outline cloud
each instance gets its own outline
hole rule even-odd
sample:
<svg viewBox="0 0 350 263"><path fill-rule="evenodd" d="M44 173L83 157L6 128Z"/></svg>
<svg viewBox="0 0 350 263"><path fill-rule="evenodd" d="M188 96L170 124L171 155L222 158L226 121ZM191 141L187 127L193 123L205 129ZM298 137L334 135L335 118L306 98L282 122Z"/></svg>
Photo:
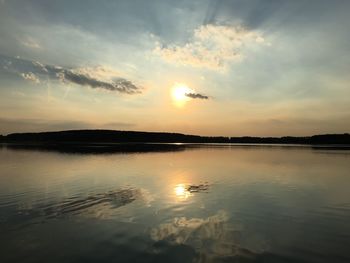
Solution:
<svg viewBox="0 0 350 263"><path fill-rule="evenodd" d="M69 82L83 86L89 86L92 88L100 88L105 89L111 91L116 91L129 94L139 93L139 88L130 81L123 78L115 78L109 82L96 79L84 74L73 71L75 70L71 70L61 69L57 74L60 79L64 82Z"/></svg>
<svg viewBox="0 0 350 263"><path fill-rule="evenodd" d="M21 73L20 75L25 79L29 81L31 81L37 84L41 82L40 81L38 77L33 73L31 72L27 72L29 73Z"/></svg>
<svg viewBox="0 0 350 263"><path fill-rule="evenodd" d="M25 39L21 40L20 39L21 44L27 47L34 49L40 49L42 48L38 41L31 37L26 37Z"/></svg>
<svg viewBox="0 0 350 263"><path fill-rule="evenodd" d="M185 96L186 96L193 99L209 99L209 98L208 96L197 93L186 93Z"/></svg>
<svg viewBox="0 0 350 263"><path fill-rule="evenodd" d="M190 41L183 45L175 45L163 46L159 42L153 52L168 62L183 65L206 68L213 70L225 70L231 62L241 61L244 56L243 50L246 45L251 44L259 44L264 43L264 39L261 35L254 31L250 31L240 26L232 26L208 24L209 25L203 25L194 30L193 35Z"/></svg>
<svg viewBox="0 0 350 263"><path fill-rule="evenodd" d="M0 63L5 71L16 73L23 77L24 79L38 83L40 82L40 77L48 78L61 81L64 83L71 83L83 86L88 86L92 88L98 88L111 91L116 91L122 93L130 94L141 93L141 88L129 80L120 77L118 72L107 67L97 66L99 67L71 68L65 68L54 65L46 65L37 61L31 61L18 58L12 58L0 56Z"/></svg>

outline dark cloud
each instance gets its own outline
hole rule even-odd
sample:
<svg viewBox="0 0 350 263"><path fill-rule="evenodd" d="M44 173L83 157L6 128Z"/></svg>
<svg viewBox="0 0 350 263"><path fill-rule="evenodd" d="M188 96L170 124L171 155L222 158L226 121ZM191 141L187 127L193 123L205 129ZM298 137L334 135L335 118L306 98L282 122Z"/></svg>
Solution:
<svg viewBox="0 0 350 263"><path fill-rule="evenodd" d="M112 91L117 91L123 93L131 94L138 93L140 92L138 87L133 84L132 82L122 78L116 78L112 81L110 82L102 81L80 73L77 73L71 70L62 69L58 74L62 80L74 83L80 85L85 86L89 86L92 88L100 88Z"/></svg>
<svg viewBox="0 0 350 263"><path fill-rule="evenodd" d="M137 86L129 80L116 76L110 76L110 79L99 79L86 72L91 71L93 74L93 69L89 69L81 72L81 69L74 69L59 67L61 66L47 65L43 64L37 61L31 61L18 58L13 58L4 56L0 56L0 66L2 66L2 70L9 72L18 74L28 80L39 82L40 77L43 77L72 83L83 86L88 86L92 88L99 88L111 91L117 91L121 93L132 94L139 93L141 92L141 88Z"/></svg>
<svg viewBox="0 0 350 263"><path fill-rule="evenodd" d="M208 96L197 93L186 93L185 96L186 96L193 99L204 99L206 100L210 98Z"/></svg>

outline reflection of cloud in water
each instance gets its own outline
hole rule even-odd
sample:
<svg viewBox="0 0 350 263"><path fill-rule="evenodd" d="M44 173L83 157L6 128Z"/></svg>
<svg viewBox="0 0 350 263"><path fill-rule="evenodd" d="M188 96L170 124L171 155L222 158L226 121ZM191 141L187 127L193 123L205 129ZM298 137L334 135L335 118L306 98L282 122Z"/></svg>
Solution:
<svg viewBox="0 0 350 263"><path fill-rule="evenodd" d="M241 228L238 226L234 227L230 224L228 222L229 217L225 211L219 211L218 213L205 219L199 218L192 218L188 219L184 217L178 218L174 218L172 222L162 224L157 227L152 229L150 234L152 239L155 241L165 241L169 243L176 244L187 245L195 249L199 254L199 262L205 262L208 258L219 257L234 257L238 256L247 257L254 257L259 252L263 252L262 249L254 249L254 251L244 248L240 246L241 232Z"/></svg>
<svg viewBox="0 0 350 263"><path fill-rule="evenodd" d="M209 185L206 181L205 183L197 185L191 184L193 185L188 185L187 187L187 191L191 193L204 192L208 192L209 188Z"/></svg>
<svg viewBox="0 0 350 263"><path fill-rule="evenodd" d="M162 240L168 240L166 241L182 244L192 239L200 238L201 239L215 237L222 234L222 231L225 224L224 224L228 219L226 212L220 211L219 213L206 219L194 218L188 219L184 217L178 218L174 218L172 222L168 223L162 224L157 228L152 229L151 234L152 239L157 241Z"/></svg>
<svg viewBox="0 0 350 263"><path fill-rule="evenodd" d="M43 207L31 209L31 211L27 211L27 214L31 214L33 215L38 214L46 216L49 218L54 218L69 215L76 215L81 214L100 217L109 217L115 209L125 206L137 200L141 201L148 207L153 200L152 196L146 189L132 188L124 188L126 189L121 189L104 193L91 194L86 197L69 198L57 203L52 203Z"/></svg>

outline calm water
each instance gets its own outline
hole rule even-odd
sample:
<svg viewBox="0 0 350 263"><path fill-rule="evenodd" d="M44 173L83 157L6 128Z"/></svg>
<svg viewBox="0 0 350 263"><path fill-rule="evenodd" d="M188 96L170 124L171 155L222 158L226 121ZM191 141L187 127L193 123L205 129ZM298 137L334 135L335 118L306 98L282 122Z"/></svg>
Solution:
<svg viewBox="0 0 350 263"><path fill-rule="evenodd" d="M316 149L305 147L226 146L222 147L204 146L165 152L135 153L68 153L49 151L10 149L0 146L0 234L1 262L235 262L350 262L350 150Z"/></svg>

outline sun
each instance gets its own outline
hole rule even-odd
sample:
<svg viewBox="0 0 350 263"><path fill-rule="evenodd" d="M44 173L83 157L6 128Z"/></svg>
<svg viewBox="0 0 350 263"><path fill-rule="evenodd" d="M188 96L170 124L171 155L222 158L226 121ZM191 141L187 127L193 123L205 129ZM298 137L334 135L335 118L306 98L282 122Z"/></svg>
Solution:
<svg viewBox="0 0 350 263"><path fill-rule="evenodd" d="M185 95L192 92L192 90L185 84L175 84L172 89L171 93L173 101L174 101L175 105L180 107L184 105L186 102L190 100L190 98Z"/></svg>

